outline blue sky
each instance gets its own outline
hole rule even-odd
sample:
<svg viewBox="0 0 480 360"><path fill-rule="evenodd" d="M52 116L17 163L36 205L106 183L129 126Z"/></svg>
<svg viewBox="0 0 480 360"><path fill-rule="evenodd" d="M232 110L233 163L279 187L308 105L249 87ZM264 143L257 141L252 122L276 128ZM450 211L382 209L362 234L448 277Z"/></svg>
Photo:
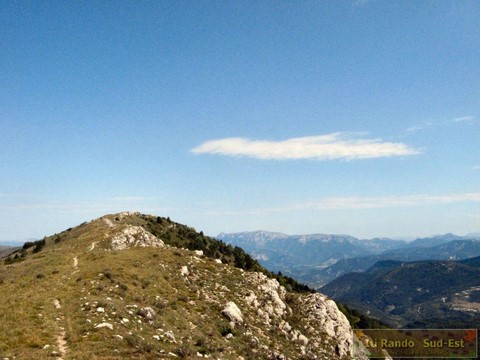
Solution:
<svg viewBox="0 0 480 360"><path fill-rule="evenodd" d="M391 236L420 236L450 232L464 234L480 230L480 46L479 1L353 1L207 1L1 2L0 11L0 240L39 238L108 213L130 210L166 216L209 234L262 229L290 233L344 233L360 237Z"/></svg>

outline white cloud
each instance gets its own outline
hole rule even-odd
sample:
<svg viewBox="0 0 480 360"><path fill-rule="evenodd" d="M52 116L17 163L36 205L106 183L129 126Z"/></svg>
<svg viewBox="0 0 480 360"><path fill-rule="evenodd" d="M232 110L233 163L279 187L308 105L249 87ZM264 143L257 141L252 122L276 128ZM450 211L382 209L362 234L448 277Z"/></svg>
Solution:
<svg viewBox="0 0 480 360"><path fill-rule="evenodd" d="M241 156L266 160L287 160L308 159L325 160L344 159L348 160L387 157L420 154L419 150L410 147L402 143L385 142L380 139L367 139L357 138L349 134L337 132L325 135L294 138L282 141L252 140L244 138L228 138L208 141L191 150L194 154L216 154L228 156Z"/></svg>
<svg viewBox="0 0 480 360"><path fill-rule="evenodd" d="M454 117L453 122L472 122L474 120L474 116L464 116L462 117L455 118Z"/></svg>

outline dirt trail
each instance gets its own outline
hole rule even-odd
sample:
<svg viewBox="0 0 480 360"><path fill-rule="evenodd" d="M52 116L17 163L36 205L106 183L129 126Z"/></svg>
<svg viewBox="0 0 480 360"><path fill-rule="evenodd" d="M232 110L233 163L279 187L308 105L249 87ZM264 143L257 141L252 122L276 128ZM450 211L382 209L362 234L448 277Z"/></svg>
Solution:
<svg viewBox="0 0 480 360"><path fill-rule="evenodd" d="M59 327L59 333L56 338L56 343L58 351L57 358L57 359L62 360L66 353L68 349L68 347L67 343L65 339L66 335L65 329L63 327ZM53 302L54 307L59 311L62 307L60 301L56 298ZM58 317L57 320L61 320ZM61 317L63 320L63 315ZM59 315L62 313L58 314Z"/></svg>
<svg viewBox="0 0 480 360"><path fill-rule="evenodd" d="M95 247L96 243L97 242L93 242L91 245L90 249L89 250L89 251L93 251Z"/></svg>
<svg viewBox="0 0 480 360"><path fill-rule="evenodd" d="M67 343L65 339L66 334L64 330L63 329L57 337L57 345L60 355L61 356L56 359L59 360L63 360L63 355L64 357L68 349L68 347Z"/></svg>

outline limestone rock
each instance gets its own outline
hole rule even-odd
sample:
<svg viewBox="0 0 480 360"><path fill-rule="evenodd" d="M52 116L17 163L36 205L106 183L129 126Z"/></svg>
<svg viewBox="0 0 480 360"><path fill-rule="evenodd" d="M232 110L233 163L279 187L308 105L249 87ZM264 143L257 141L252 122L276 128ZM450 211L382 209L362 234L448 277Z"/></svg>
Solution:
<svg viewBox="0 0 480 360"><path fill-rule="evenodd" d="M126 225L125 227L114 236L111 243L113 250L124 250L133 247L164 247L163 241L159 239L149 232L143 228L139 226Z"/></svg>
<svg viewBox="0 0 480 360"><path fill-rule="evenodd" d="M61 309L61 305L58 299L55 299L53 302L55 308L57 309Z"/></svg>
<svg viewBox="0 0 480 360"><path fill-rule="evenodd" d="M242 313L238 307L233 301L229 301L226 305L224 309L222 310L222 314L234 323L239 324L243 323L243 317Z"/></svg>
<svg viewBox="0 0 480 360"><path fill-rule="evenodd" d="M181 275L186 276L190 275L189 274L189 271L187 266L182 266L181 271L180 269Z"/></svg>
<svg viewBox="0 0 480 360"><path fill-rule="evenodd" d="M324 329L328 336L332 338L337 344L337 352L339 356L343 356L352 357L354 354L354 344L355 338L351 327L346 317L338 308L333 300L329 299L324 295L319 293L316 293L302 296L300 303L310 324L314 327Z"/></svg>
<svg viewBox="0 0 480 360"><path fill-rule="evenodd" d="M101 323L95 326L95 328L107 328L111 330L113 330L113 325L109 323L103 322L105 323Z"/></svg>

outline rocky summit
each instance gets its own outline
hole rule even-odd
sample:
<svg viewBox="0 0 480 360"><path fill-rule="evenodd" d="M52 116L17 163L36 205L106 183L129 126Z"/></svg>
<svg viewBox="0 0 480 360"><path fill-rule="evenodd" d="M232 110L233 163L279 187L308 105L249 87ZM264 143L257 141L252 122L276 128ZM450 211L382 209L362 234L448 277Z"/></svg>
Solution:
<svg viewBox="0 0 480 360"><path fill-rule="evenodd" d="M364 359L363 355L356 353L355 340L350 324L333 301L321 294L307 291L293 282L271 274L239 248L205 236L194 229L165 218L133 213L120 213L102 217L34 242L30 242L3 258L0 265L0 359L120 359L124 358L155 359L185 358L240 359Z"/></svg>

